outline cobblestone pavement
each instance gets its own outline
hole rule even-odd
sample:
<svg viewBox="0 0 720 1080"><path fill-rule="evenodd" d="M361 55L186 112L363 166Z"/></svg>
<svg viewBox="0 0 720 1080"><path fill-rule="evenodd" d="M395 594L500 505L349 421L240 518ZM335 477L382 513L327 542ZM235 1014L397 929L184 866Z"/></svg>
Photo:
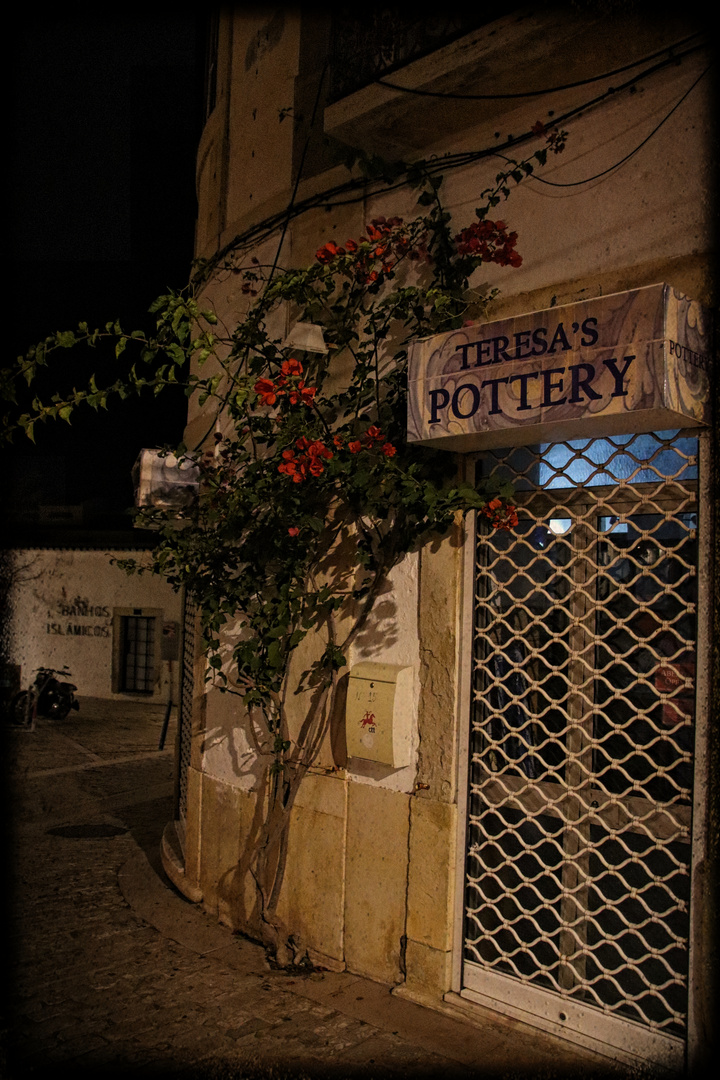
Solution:
<svg viewBox="0 0 720 1080"><path fill-rule="evenodd" d="M233 934L177 894L164 877L158 856L161 832L173 812L173 726L164 750L157 750L164 709L85 701L79 712L61 724L40 720L34 732L5 731L7 812L14 819L5 852L12 870L5 892L11 983L9 1012L4 1027L4 1075L12 1079L58 1077L69 1069L79 1077L160 1076L190 1078L315 1077L477 1076L536 1077L608 1075L600 1060L489 1013L487 1024L476 1026L391 995L388 987L347 973L316 972L302 976L270 970L260 947Z"/></svg>

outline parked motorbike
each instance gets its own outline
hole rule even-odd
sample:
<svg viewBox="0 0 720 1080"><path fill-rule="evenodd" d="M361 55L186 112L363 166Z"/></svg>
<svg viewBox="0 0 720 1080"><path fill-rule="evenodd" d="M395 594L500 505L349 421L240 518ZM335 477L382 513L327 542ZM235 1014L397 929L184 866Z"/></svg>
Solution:
<svg viewBox="0 0 720 1080"><path fill-rule="evenodd" d="M72 709L79 710L79 703L75 697L76 686L70 682L60 681L60 677L70 676L71 672L66 668L59 670L48 668L39 668L29 688L17 694L13 700L11 707L11 717L14 724L33 730L37 716L61 720L65 719Z"/></svg>

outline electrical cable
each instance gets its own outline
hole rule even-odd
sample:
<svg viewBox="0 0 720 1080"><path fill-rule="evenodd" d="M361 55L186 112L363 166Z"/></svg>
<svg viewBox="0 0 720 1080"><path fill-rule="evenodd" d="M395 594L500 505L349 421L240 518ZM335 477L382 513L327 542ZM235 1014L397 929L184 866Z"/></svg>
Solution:
<svg viewBox="0 0 720 1080"><path fill-rule="evenodd" d="M499 100L525 98L545 95L590 84L625 72L682 47L700 35L700 31L658 51L631 63L602 74L574 82L538 90L510 93L478 94L464 94L448 92L432 91L403 86L389 81L381 77L374 80L376 84L407 93L432 98L454 100Z"/></svg>
<svg viewBox="0 0 720 1080"><path fill-rule="evenodd" d="M329 64L329 59L326 59L319 80L307 135L304 144L290 201L282 215L284 219L282 229L275 256L266 284L266 288L270 283L276 271L287 229L292 218L295 201L307 152L315 123L323 83ZM197 452L202 446L218 423L221 409L225 406L232 389L230 389L221 403L210 426L203 437L197 441L193 452Z"/></svg>
<svg viewBox="0 0 720 1080"><path fill-rule="evenodd" d="M533 174L533 179L550 186L559 187L571 187L589 183L606 175L621 166L636 154L657 132L689 95L710 70L711 65L708 66L650 133L631 151L613 165L590 177L575 182L554 182Z"/></svg>
<svg viewBox="0 0 720 1080"><path fill-rule="evenodd" d="M508 140L500 146L479 151L471 151L454 155L447 155L431 165L427 160L423 163L429 173L460 167L489 156L499 156L507 161L499 151L525 142L534 136L532 130L521 136ZM605 99L635 84L639 78L655 72L674 60L674 58L658 65L616 88L610 88L602 94L553 120L553 127L565 122ZM682 102L709 70L709 65L693 84L678 101L659 124L629 155L595 176L566 185L557 184L557 186L577 186L591 181L617 167L640 149L656 132ZM362 195L354 198L326 203L327 207L350 205L361 200ZM395 190L403 186L407 182L403 180L393 184L386 185L385 191ZM533 178L547 184L556 184L538 176L533 173ZM687 52L695 52L695 47ZM333 193L329 192L325 196L329 196Z"/></svg>
<svg viewBox="0 0 720 1080"><path fill-rule="evenodd" d="M232 252L244 247L249 248L267 238L281 225L286 230L290 220L310 210L323 207L327 210L361 201L365 198L367 185L376 181L364 176L351 179L306 199L299 203L294 202L299 184L297 177L290 206L279 213L263 220L233 239L208 261L215 265ZM429 159L414 164L423 165L429 174L465 166L487 157L503 155L499 151L520 145L535 137L535 133L531 130L520 136L508 138L503 144L478 150L446 155L433 161ZM671 64L678 64L685 58L704 46L696 44L678 56L668 57L616 87L610 87L594 98L570 109L559 117L553 117L553 126L560 125ZM384 191L396 190L406 185L405 179L392 183L385 182ZM362 187L363 193L352 198L338 199L333 197L356 190ZM666 120L709 69L706 70L668 113ZM575 187L598 177L592 177L566 185ZM655 133L655 129L629 156L638 151ZM596 176L602 175L623 163L623 159ZM557 182L546 181L533 174L534 178L551 185Z"/></svg>

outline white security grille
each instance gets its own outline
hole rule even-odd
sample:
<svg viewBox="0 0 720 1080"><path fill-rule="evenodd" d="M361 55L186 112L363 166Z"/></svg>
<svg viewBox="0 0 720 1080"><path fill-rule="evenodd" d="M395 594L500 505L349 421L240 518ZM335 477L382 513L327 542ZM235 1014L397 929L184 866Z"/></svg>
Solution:
<svg viewBox="0 0 720 1080"><path fill-rule="evenodd" d="M481 970L560 996L560 1000L643 1026L657 1035L683 1037L686 1029L690 875L690 823L695 679L697 439L665 432L497 451L483 455L483 475L505 477L516 485L519 525L510 532L487 531L478 538L475 591L470 779L464 937L465 986L482 985Z"/></svg>

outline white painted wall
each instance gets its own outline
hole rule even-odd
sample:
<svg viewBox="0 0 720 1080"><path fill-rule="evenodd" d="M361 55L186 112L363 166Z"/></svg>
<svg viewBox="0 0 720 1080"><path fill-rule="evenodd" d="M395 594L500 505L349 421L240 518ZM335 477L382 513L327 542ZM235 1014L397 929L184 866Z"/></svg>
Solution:
<svg viewBox="0 0 720 1080"><path fill-rule="evenodd" d="M14 571L10 594L11 607L9 661L21 666L21 686L28 686L37 667L69 668L80 697L147 700L147 696L112 693L113 609L161 609L163 622L177 622L178 635L182 629L182 600L164 580L152 574L130 576L111 562L111 558L142 557L142 552L92 550L27 549L11 553ZM180 660L169 665L166 660L157 673L152 700L167 702L170 678L173 685L173 701L178 702Z"/></svg>

